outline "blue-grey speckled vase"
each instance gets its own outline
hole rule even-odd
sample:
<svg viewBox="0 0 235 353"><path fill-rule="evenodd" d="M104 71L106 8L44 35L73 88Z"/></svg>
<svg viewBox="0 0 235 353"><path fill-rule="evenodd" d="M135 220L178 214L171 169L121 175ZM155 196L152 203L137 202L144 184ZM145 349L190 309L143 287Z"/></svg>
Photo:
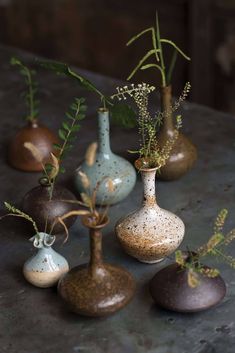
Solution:
<svg viewBox="0 0 235 353"><path fill-rule="evenodd" d="M23 273L26 280L35 286L45 288L50 287L56 285L58 281L62 275L68 272L69 266L65 258L52 249L52 245L57 237L41 232L30 239L33 243L34 247L38 249L38 252L25 262L23 269Z"/></svg>
<svg viewBox="0 0 235 353"><path fill-rule="evenodd" d="M88 166L85 160L76 171L75 178L75 184L77 189L80 193L85 191L80 179L79 172L80 171L84 172L88 177L91 185L91 189L95 188L98 182L100 183L97 193L96 202L99 205L110 205L121 201L133 190L136 180L136 171L130 162L112 152L110 148L109 125L109 111L101 107L98 111L98 149L95 162L92 166ZM108 180L112 179L113 190L108 189Z"/></svg>

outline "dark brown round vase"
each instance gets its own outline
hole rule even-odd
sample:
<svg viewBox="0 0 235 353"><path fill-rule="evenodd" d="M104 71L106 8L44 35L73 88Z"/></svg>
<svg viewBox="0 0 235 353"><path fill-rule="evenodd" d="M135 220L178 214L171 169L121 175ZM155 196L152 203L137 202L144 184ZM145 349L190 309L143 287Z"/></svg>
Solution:
<svg viewBox="0 0 235 353"><path fill-rule="evenodd" d="M49 233L54 222L57 218L77 208L75 204L67 202L65 200L76 200L76 197L67 189L63 187L55 185L53 189L52 197L50 200L50 190L48 186L44 185L39 185L31 190L25 195L23 199L22 208L24 212L31 216L36 223L39 231ZM53 228L52 234L64 233L64 227L58 222ZM67 228L71 227L76 220L76 216L65 219L65 222Z"/></svg>
<svg viewBox="0 0 235 353"><path fill-rule="evenodd" d="M199 283L197 287L193 288L188 285L188 269L183 269L177 264L172 264L161 270L154 276L150 283L150 293L156 304L168 310L179 312L184 312L186 313L203 311L210 308L218 304L224 297L226 293L226 287L223 279L219 276L212 278L199 274Z"/></svg>
<svg viewBox="0 0 235 353"><path fill-rule="evenodd" d="M88 217L82 219L84 224L84 225L90 228L90 260L89 264L75 267L71 270L59 281L58 290L60 295L67 305L70 310L78 314L94 317L99 317L111 314L124 307L133 297L135 289L135 283L130 273L123 269L103 262L102 257L102 238L101 229L108 223L108 219L104 220L103 224L94 227L91 225Z"/></svg>
<svg viewBox="0 0 235 353"><path fill-rule="evenodd" d="M162 167L158 176L158 179L169 181L178 179L185 174L191 169L197 158L197 152L196 148L192 143L186 136L179 132L179 136L174 145L170 153L170 156L165 165ZM163 147L169 138L173 137L174 131L174 127L172 114L170 109L172 100L171 85L166 87L162 87L161 92L161 99L162 111L167 112L163 118L163 123L160 131L158 137L160 146Z"/></svg>
<svg viewBox="0 0 235 353"><path fill-rule="evenodd" d="M50 153L55 152L53 148L53 144L58 142L57 136L46 127L39 123L35 120L34 122L29 122L28 125L19 130L10 143L9 147L8 156L8 160L11 166L17 169L30 172L37 172L42 171L42 164L36 160L32 154L24 145L25 142L29 142L33 144L40 152L43 158L43 164L50 162L51 158Z"/></svg>

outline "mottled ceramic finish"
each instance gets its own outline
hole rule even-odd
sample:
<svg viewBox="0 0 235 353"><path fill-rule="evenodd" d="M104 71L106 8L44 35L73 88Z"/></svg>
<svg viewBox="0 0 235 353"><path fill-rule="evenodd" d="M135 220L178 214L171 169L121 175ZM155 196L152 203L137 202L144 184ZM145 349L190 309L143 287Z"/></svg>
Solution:
<svg viewBox="0 0 235 353"><path fill-rule="evenodd" d="M55 220L59 217L77 208L76 204L66 202L66 200L76 200L75 196L67 189L61 186L54 185L51 201L50 198L49 187L45 185L41 185L34 188L27 193L26 194L23 199L22 206L23 211L31 216L35 221L38 227L39 231L43 231L50 232ZM64 227L58 222L53 228L52 234L56 234L64 232ZM68 228L72 226L76 219L76 215L75 217L70 217L65 220L65 223Z"/></svg>
<svg viewBox="0 0 235 353"><path fill-rule="evenodd" d="M179 136L174 145L170 154L170 156L166 163L164 167L162 167L157 179L168 180L174 180L179 178L190 170L194 164L197 158L197 152L196 148L192 143L186 136L179 132ZM158 136L160 146L163 147L168 139L172 137L174 133L174 129L173 118L172 114L170 110L171 104L172 99L171 86L162 87L161 93L162 103L162 111L168 112L166 116L164 116L163 123L160 132Z"/></svg>
<svg viewBox="0 0 235 353"><path fill-rule="evenodd" d="M52 236L41 232L38 234L39 240L36 236L32 238L33 244L38 250L37 254L33 256L24 264L23 271L24 276L26 280L35 286L45 288L50 287L56 285L58 281L62 275L68 272L69 266L65 258L52 249L51 247L55 240L55 236Z"/></svg>
<svg viewBox="0 0 235 353"><path fill-rule="evenodd" d="M116 234L122 246L127 253L142 262L149 263L154 263L158 262L175 251L178 247L183 239L185 229L184 224L181 219L172 213L159 207L156 202L155 191L155 182L156 168L154 169L147 169L141 170L141 174L144 188L144 192L143 203L141 207L127 216L119 220L116 225Z"/></svg>
<svg viewBox="0 0 235 353"><path fill-rule="evenodd" d="M135 290L135 283L130 273L119 267L102 262L102 235L100 230L104 225L98 227L90 228L90 249L91 253L90 264L76 267L69 271L69 273L62 278L59 283L58 288L60 294L70 310L76 313L87 316L92 316L96 317L109 315L124 307L132 298ZM83 224L87 225L86 219Z"/></svg>
<svg viewBox="0 0 235 353"><path fill-rule="evenodd" d="M29 122L28 125L19 130L10 143L9 147L8 156L9 163L15 168L25 171L34 172L43 171L42 164L36 160L30 151L24 147L24 142L31 142L40 152L43 158L43 163L47 163L51 161L51 157L50 153L52 152L56 153L53 147L53 143L58 143L58 137L46 127L36 121L32 122Z"/></svg>
<svg viewBox="0 0 235 353"><path fill-rule="evenodd" d="M211 278L198 274L200 283L196 288L191 288L188 284L188 270L181 269L177 264L173 264L161 270L154 276L150 283L150 292L156 304L168 310L180 312L196 312L208 309L216 305L221 301L222 301L226 293L226 287L223 279L219 276Z"/></svg>
<svg viewBox="0 0 235 353"><path fill-rule="evenodd" d="M95 162L93 166L88 166L85 161L77 170L75 176L75 184L79 192L84 192L78 172L80 170L87 174L91 183L91 187L94 188L97 183L101 181L97 194L96 202L100 205L110 205L121 201L133 190L136 180L136 173L132 165L128 161L112 152L110 148L109 131L109 111L104 109L99 109L98 114L98 127L99 131L98 136L98 149ZM114 191L108 190L107 183L108 177L112 180L114 187Z"/></svg>

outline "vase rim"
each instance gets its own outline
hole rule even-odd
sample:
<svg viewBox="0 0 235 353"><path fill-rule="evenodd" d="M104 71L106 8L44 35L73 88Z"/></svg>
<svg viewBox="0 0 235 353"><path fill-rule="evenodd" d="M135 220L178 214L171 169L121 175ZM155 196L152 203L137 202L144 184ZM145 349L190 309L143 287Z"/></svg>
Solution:
<svg viewBox="0 0 235 353"><path fill-rule="evenodd" d="M152 167L142 167L138 166L141 164L141 158L139 158L135 161L134 165L135 164L136 169L140 171L141 173L141 171L148 172L156 171L156 170L160 169L160 166Z"/></svg>
<svg viewBox="0 0 235 353"><path fill-rule="evenodd" d="M97 111L99 112L97 113L108 113L109 111L109 109L108 108L100 107L99 107Z"/></svg>
<svg viewBox="0 0 235 353"><path fill-rule="evenodd" d="M88 228L92 229L97 230L104 228L109 222L109 217L106 215L105 215L103 220L101 224L94 225L89 222L89 218L90 216L88 215L86 215L82 217L82 221L83 225L87 227ZM99 216L102 216L102 214L99 214Z"/></svg>

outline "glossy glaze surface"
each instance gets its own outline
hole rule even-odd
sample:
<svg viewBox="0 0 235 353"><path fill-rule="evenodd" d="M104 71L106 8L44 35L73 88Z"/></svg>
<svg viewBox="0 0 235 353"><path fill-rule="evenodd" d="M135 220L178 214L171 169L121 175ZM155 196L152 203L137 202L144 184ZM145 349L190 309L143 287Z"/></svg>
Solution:
<svg viewBox="0 0 235 353"><path fill-rule="evenodd" d="M196 312L208 309L216 305L221 301L222 301L226 293L226 287L223 279L219 276L211 278L198 274L200 284L195 288L191 288L188 284L188 270L182 270L177 264L173 264L166 267L159 271L153 278L150 283L150 292L156 304L168 310L171 310L179 312Z"/></svg>
<svg viewBox="0 0 235 353"><path fill-rule="evenodd" d="M23 267L23 273L26 280L35 286L43 288L47 288L56 285L58 281L62 275L68 272L69 266L67 260L51 248L55 240L55 236L51 236L45 233L38 233L39 239L33 236L32 240L35 248L39 249L36 254L26 261Z"/></svg>
<svg viewBox="0 0 235 353"><path fill-rule="evenodd" d="M31 142L40 152L43 158L43 164L47 163L51 161L50 153L55 152L53 147L53 143L58 143L58 139L56 135L46 127L42 124L40 124L35 121L20 129L12 139L9 145L8 156L8 160L11 165L15 168L25 171L34 172L42 171L43 169L41 163L35 159L31 152L24 147L24 142Z"/></svg>
<svg viewBox="0 0 235 353"><path fill-rule="evenodd" d="M91 187L94 188L99 181L100 185L97 192L97 204L102 205L110 205L121 201L128 196L134 187L136 180L136 173L129 161L113 153L110 148L109 125L109 114L107 110L99 109L98 112L98 149L94 165L88 166L85 161L77 170L75 174L75 185L79 192L84 192L84 188L82 185L78 172L80 170L84 172L88 176L91 183ZM111 179L114 187L112 191L108 186L108 180Z"/></svg>
<svg viewBox="0 0 235 353"><path fill-rule="evenodd" d="M144 191L143 202L141 207L127 216L122 218L118 221L115 229L116 231L117 237L125 251L130 255L136 258L140 261L148 263L153 263L158 262L176 250L182 241L183 239L185 229L184 224L181 219L172 213L159 207L156 201L155 190L155 182L156 168L152 169L141 170L141 174L143 183Z"/></svg>

